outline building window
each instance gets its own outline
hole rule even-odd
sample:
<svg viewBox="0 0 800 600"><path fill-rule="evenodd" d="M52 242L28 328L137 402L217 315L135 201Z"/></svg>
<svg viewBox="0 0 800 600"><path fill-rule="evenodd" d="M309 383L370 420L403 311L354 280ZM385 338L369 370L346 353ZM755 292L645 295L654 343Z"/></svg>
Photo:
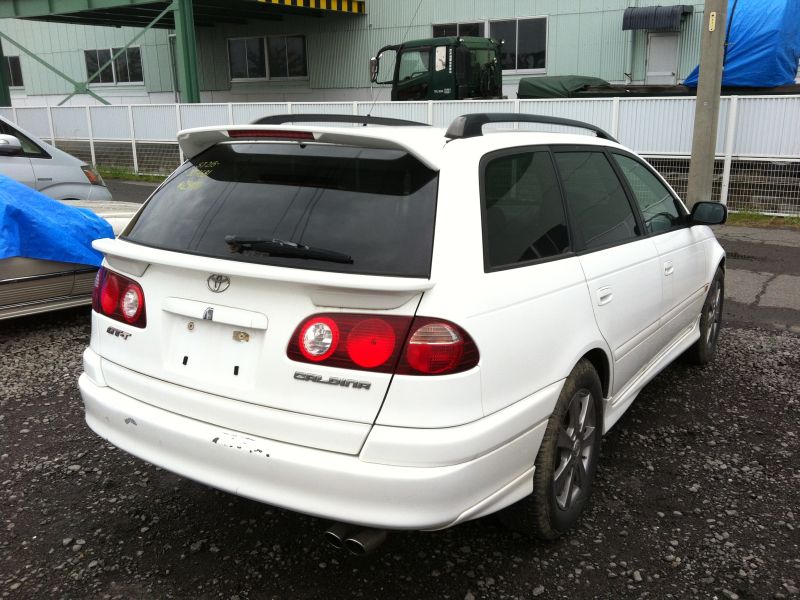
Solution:
<svg viewBox="0 0 800 600"><path fill-rule="evenodd" d="M22 74L20 60L20 56L6 56L5 59L5 73L4 73L7 84L11 87L23 87L24 84Z"/></svg>
<svg viewBox="0 0 800 600"><path fill-rule="evenodd" d="M484 37L485 31L485 24L482 22L475 22L471 23L457 23L433 25L433 37L467 36L480 37Z"/></svg>
<svg viewBox="0 0 800 600"><path fill-rule="evenodd" d="M523 71L542 70L546 69L547 23L547 18L535 18L503 20L490 22L490 36L494 39L504 41L500 60L503 70L518 70Z"/></svg>
<svg viewBox="0 0 800 600"><path fill-rule="evenodd" d="M251 38L232 39L228 40L230 75L231 79L262 79L266 77L266 68L265 57L264 38L259 37Z"/></svg>
<svg viewBox="0 0 800 600"><path fill-rule="evenodd" d="M234 39L228 39L230 80L307 77L307 69L305 43L305 36L276 36Z"/></svg>
<svg viewBox="0 0 800 600"><path fill-rule="evenodd" d="M117 83L143 83L143 76L140 47L129 47L116 58L114 62L114 69L115 79ZM112 48L112 54L115 55L122 49L117 48Z"/></svg>
<svg viewBox="0 0 800 600"><path fill-rule="evenodd" d="M104 84L129 83L143 83L143 74L140 47L130 47L125 49L119 48L88 50L84 50L87 77L91 77L116 54L120 53L113 62L104 68L91 82Z"/></svg>
<svg viewBox="0 0 800 600"><path fill-rule="evenodd" d="M304 36L272 36L267 38L269 62L269 72L270 78L307 77L305 42Z"/></svg>

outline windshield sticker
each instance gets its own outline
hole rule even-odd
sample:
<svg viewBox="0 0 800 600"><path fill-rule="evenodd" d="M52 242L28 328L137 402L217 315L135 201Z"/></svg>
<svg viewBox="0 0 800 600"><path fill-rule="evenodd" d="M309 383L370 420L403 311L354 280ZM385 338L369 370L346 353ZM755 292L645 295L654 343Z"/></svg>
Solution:
<svg viewBox="0 0 800 600"><path fill-rule="evenodd" d="M206 179L211 176L214 170L220 163L219 161L206 161L195 164L183 174L185 178L177 185L177 189L181 191L193 191L201 188L204 184Z"/></svg>

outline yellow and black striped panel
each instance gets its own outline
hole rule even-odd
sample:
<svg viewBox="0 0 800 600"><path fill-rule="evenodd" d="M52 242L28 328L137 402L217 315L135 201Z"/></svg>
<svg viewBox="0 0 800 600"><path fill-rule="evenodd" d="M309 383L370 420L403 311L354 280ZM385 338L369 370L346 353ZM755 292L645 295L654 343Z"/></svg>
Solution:
<svg viewBox="0 0 800 600"><path fill-rule="evenodd" d="M261 3L292 7L316 9L359 14L366 14L365 0L257 0Z"/></svg>

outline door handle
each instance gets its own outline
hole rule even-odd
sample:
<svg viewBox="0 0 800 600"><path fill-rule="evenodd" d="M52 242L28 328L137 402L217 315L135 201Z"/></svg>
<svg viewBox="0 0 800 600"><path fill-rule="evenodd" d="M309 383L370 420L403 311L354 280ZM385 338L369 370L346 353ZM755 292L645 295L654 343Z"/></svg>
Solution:
<svg viewBox="0 0 800 600"><path fill-rule="evenodd" d="M674 272L674 266L672 262L673 261L668 261L664 263L664 274L665 276L669 276L673 274Z"/></svg>
<svg viewBox="0 0 800 600"><path fill-rule="evenodd" d="M613 290L609 287L605 287L597 290L598 304L600 306L606 305L612 301L613 297Z"/></svg>
<svg viewBox="0 0 800 600"><path fill-rule="evenodd" d="M39 181L51 181L54 179L51 177L40 177L36 179Z"/></svg>

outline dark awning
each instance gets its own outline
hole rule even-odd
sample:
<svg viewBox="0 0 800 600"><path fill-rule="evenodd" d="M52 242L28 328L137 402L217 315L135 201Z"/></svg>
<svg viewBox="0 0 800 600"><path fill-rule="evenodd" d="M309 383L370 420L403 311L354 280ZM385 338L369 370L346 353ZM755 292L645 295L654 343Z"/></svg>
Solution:
<svg viewBox="0 0 800 600"><path fill-rule="evenodd" d="M652 31L680 31L681 22L685 14L693 13L693 5L676 5L670 6L631 7L624 10L622 30L633 30L644 29Z"/></svg>

